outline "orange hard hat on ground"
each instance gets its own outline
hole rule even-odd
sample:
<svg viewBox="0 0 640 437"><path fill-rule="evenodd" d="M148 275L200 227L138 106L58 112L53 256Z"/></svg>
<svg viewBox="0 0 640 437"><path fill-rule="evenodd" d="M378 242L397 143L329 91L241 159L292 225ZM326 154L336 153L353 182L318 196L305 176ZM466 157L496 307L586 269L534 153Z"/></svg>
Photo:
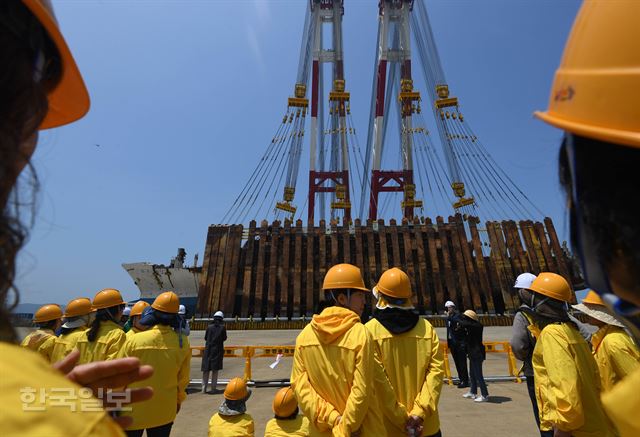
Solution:
<svg viewBox="0 0 640 437"><path fill-rule="evenodd" d="M226 387L224 391L224 395L225 399L230 400L243 400L249 397L249 391L244 380L237 377L230 380Z"/></svg>
<svg viewBox="0 0 640 437"><path fill-rule="evenodd" d="M151 305L147 302L142 300L140 300L132 307L129 315L130 317L137 316L141 315L145 308Z"/></svg>
<svg viewBox="0 0 640 437"><path fill-rule="evenodd" d="M65 308L64 318L76 317L86 315L94 311L90 298L82 297L81 298L77 298L70 301Z"/></svg>
<svg viewBox="0 0 640 437"><path fill-rule="evenodd" d="M529 289L530 290L548 297L565 302L570 302L572 299L572 292L569 284L565 278L555 273L548 272L544 272L539 274L535 280L532 283Z"/></svg>
<svg viewBox="0 0 640 437"><path fill-rule="evenodd" d="M108 308L121 305L126 305L119 291L115 289L105 289L98 292L95 296L93 300L93 306L96 310Z"/></svg>
<svg viewBox="0 0 640 437"><path fill-rule="evenodd" d="M479 321L479 318L476 312L472 310L465 310L463 314L468 317L476 321Z"/></svg>
<svg viewBox="0 0 640 437"><path fill-rule="evenodd" d="M586 0L578 13L564 51L560 66L556 72L547 112L536 112L536 116L554 126L578 135L603 141L640 148L640 51L637 44L640 39L640 27L638 21L640 14L640 1L604 1Z"/></svg>
<svg viewBox="0 0 640 437"><path fill-rule="evenodd" d="M290 387L284 387L277 392L274 398L273 403L273 408L274 414L278 416L283 418L291 416L295 412L298 405L293 389Z"/></svg>
<svg viewBox="0 0 640 437"><path fill-rule="evenodd" d="M174 314L178 313L180 304L178 296L172 291L168 291L160 294L156 298L151 306L156 310L168 313Z"/></svg>
<svg viewBox="0 0 640 437"><path fill-rule="evenodd" d="M353 289L364 291L369 291L365 286L359 267L349 264L343 263L331 267L327 272L324 278L322 290Z"/></svg>
<svg viewBox="0 0 640 437"><path fill-rule="evenodd" d="M407 274L399 268L394 267L384 272L380 278L379 282L374 288L374 290L391 297L405 299L411 298L412 294L411 283Z"/></svg>
<svg viewBox="0 0 640 437"><path fill-rule="evenodd" d="M600 305L605 306L605 304L600 297L595 291L592 290L591 289L582 301L583 304Z"/></svg>
<svg viewBox="0 0 640 437"><path fill-rule="evenodd" d="M59 305L55 304L48 304L39 308L34 315L33 321L36 323L42 323L62 318L63 313Z"/></svg>
<svg viewBox="0 0 640 437"><path fill-rule="evenodd" d="M62 64L62 71L59 83L48 95L48 112L39 129L46 129L64 125L80 119L88 112L90 105L89 95L81 75L74 59L59 28L50 0L22 0L24 4L38 20L44 28L58 50Z"/></svg>

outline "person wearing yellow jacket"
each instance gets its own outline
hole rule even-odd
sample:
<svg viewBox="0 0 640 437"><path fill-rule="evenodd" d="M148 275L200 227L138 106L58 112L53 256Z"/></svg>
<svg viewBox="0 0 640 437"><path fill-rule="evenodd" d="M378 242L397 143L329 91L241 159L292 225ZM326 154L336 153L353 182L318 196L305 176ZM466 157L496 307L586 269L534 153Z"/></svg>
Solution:
<svg viewBox="0 0 640 437"><path fill-rule="evenodd" d="M310 434L309 421L305 416L299 414L298 404L292 387L284 387L277 392L274 398L272 407L275 417L267 422L264 433L264 437L280 437L295 436L306 437L316 435Z"/></svg>
<svg viewBox="0 0 640 437"><path fill-rule="evenodd" d="M321 435L346 436L355 435L372 436L384 434L384 428L377 410L377 401L374 396L374 372L376 368L372 338L358 318L364 309L365 295L369 290L365 287L359 268L349 264L339 264L330 268L325 276L322 288L329 305L319 314L314 315L312 320L297 337L291 378L291 383L301 410L311 423L311 427Z"/></svg>
<svg viewBox="0 0 640 437"><path fill-rule="evenodd" d="M388 436L406 436L408 429L414 430L414 436L441 436L438 409L438 404L444 377L444 361L442 352L439 347L439 339L433 326L414 311L410 278L400 268L391 268L383 273L378 283L372 291L377 301L372 319L365 324L374 339L376 359L380 361L384 370L376 380L375 389L383 415L384 427Z"/></svg>
<svg viewBox="0 0 640 437"><path fill-rule="evenodd" d="M588 323L599 328L591 337L592 351L599 369L603 392L609 391L618 383L632 373L640 368L640 353L636 345L624 329L624 325L610 313L597 293L591 289L581 304L572 306L587 315Z"/></svg>
<svg viewBox="0 0 640 437"><path fill-rule="evenodd" d="M104 289L97 293L92 302L93 308L96 310L95 317L89 329L84 332L78 339L76 346L80 353L79 365L90 362L115 359L117 356L126 339L125 333L118 322L125 307L125 303L119 291L114 289Z"/></svg>
<svg viewBox="0 0 640 437"><path fill-rule="evenodd" d="M636 272L640 271L640 212L632 199L637 199L637 188L640 184L640 108L640 54L638 50L640 5L639 1L605 1L585 0L577 15L551 89L548 111L535 113L542 120L565 131L559 155L560 179L566 194L570 217L572 246L581 264L583 275L588 286L598 293L631 333L636 343L640 343L640 287ZM602 396L604 407L623 437L640 436L640 370L636 370Z"/></svg>
<svg viewBox="0 0 640 437"><path fill-rule="evenodd" d="M129 320L131 327L126 333L127 340L137 333L144 331L148 329L148 327L141 324L140 321L143 311L151 305L144 301L140 300L132 307L129 316Z"/></svg>
<svg viewBox="0 0 640 437"><path fill-rule="evenodd" d="M93 311L91 299L84 297L71 300L65 308L64 317L65 321L61 328L60 335L56 338L51 357L51 363L59 362L75 349L78 340L90 324Z"/></svg>
<svg viewBox="0 0 640 437"><path fill-rule="evenodd" d="M51 357L55 343L56 337L56 332L61 326L62 311L58 304L48 304L39 308L34 315L33 321L39 329L27 335L21 343L21 346L39 352L47 361L51 362Z"/></svg>
<svg viewBox="0 0 640 437"><path fill-rule="evenodd" d="M247 387L244 380L236 377L230 380L224 391L224 400L217 412L210 418L209 425L208 437L254 437L254 422L252 416L246 413L246 403L252 393Z"/></svg>
<svg viewBox="0 0 640 437"><path fill-rule="evenodd" d="M123 413L123 415L133 417L133 424L126 429L128 437L141 437L144 430L155 437L169 436L173 423L182 403L186 398L186 388L189 382L191 353L188 337L181 333L180 319L178 315L179 299L175 293L168 291L157 296L152 305L144 310L140 320L141 324L149 327L149 329L131 336L126 342L119 353L119 357L138 357L142 363L154 366L154 375L143 383L154 388L154 397L150 400L133 405L130 412ZM135 383L130 387L138 387Z"/></svg>
<svg viewBox="0 0 640 437"><path fill-rule="evenodd" d="M539 411L541 432L553 431L554 437L613 437L617 435L613 426L605 415L600 399L601 385L597 366L587 343L580 334L577 327L568 317L567 304L572 298L572 291L567 281L560 275L544 271L538 275L527 290L520 291L522 295L531 302L534 326L529 327L537 338L532 357L536 394Z"/></svg>

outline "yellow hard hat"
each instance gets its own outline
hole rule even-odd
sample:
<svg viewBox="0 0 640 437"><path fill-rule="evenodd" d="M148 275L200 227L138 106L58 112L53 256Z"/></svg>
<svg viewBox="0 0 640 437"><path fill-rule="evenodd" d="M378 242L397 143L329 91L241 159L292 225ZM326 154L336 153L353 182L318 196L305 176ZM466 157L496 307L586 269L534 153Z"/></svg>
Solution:
<svg viewBox="0 0 640 437"><path fill-rule="evenodd" d="M34 315L33 321L36 323L42 323L62 318L62 311L59 305L55 304L48 304L39 308Z"/></svg>
<svg viewBox="0 0 640 437"><path fill-rule="evenodd" d="M476 312L470 309L463 312L464 315L476 321L479 321L479 318Z"/></svg>
<svg viewBox="0 0 640 437"><path fill-rule="evenodd" d="M71 300L66 306L64 316L65 318L83 316L95 311L92 306L91 299L84 297Z"/></svg>
<svg viewBox="0 0 640 437"><path fill-rule="evenodd" d="M324 278L322 290L349 289L355 289L365 291L369 291L365 286L359 267L349 264L343 263L344 264L339 264L332 267L328 270Z"/></svg>
<svg viewBox="0 0 640 437"><path fill-rule="evenodd" d="M156 298L151 306L155 309L166 313L177 314L179 310L179 306L180 304L178 296L172 291L168 291L160 294Z"/></svg>
<svg viewBox="0 0 640 437"><path fill-rule="evenodd" d="M230 380L226 387L224 391L224 395L225 399L230 400L244 400L249 396L249 392L247 388L246 384L244 380L238 377L237 377Z"/></svg>
<svg viewBox="0 0 640 437"><path fill-rule="evenodd" d="M284 387L277 392L274 398L273 403L273 408L274 414L280 417L285 418L291 416L295 411L297 407L297 401L293 389L290 387Z"/></svg>
<svg viewBox="0 0 640 437"><path fill-rule="evenodd" d="M121 305L126 305L119 291L115 289L103 289L96 294L93 300L93 306L96 310L108 308Z"/></svg>
<svg viewBox="0 0 640 437"><path fill-rule="evenodd" d="M151 305L147 302L142 300L139 300L131 309L131 311L129 315L131 317L141 315L145 308Z"/></svg>
<svg viewBox="0 0 640 437"><path fill-rule="evenodd" d="M560 301L567 302L572 301L572 292L569 284L565 278L555 273L547 272L543 272L538 275L529 288L529 290Z"/></svg>
<svg viewBox="0 0 640 437"><path fill-rule="evenodd" d="M88 112L90 105L90 98L84 82L72 55L59 28L50 0L22 0L24 4L38 20L44 28L58 50L62 64L61 77L59 83L48 95L48 112L39 129L46 129L64 125L80 119Z"/></svg>
<svg viewBox="0 0 640 437"><path fill-rule="evenodd" d="M595 291L591 290L590 290L583 300L582 303L584 304L588 304L605 306L605 304L600 297Z"/></svg>
<svg viewBox="0 0 640 437"><path fill-rule="evenodd" d="M554 126L578 135L603 141L640 148L640 51L638 45L640 30L638 23L640 15L640 1L603 1L585 0L577 16L565 48L560 66L556 72L547 112L535 112L536 116Z"/></svg>
<svg viewBox="0 0 640 437"><path fill-rule="evenodd" d="M407 274L399 268L394 267L384 272L380 278L378 284L374 287L374 291L377 291L387 296L396 298L407 299L412 296L411 283Z"/></svg>

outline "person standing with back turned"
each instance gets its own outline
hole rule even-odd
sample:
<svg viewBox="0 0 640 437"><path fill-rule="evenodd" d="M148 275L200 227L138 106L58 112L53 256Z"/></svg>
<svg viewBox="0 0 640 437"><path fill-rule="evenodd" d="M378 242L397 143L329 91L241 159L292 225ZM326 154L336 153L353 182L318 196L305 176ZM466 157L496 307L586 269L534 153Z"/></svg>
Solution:
<svg viewBox="0 0 640 437"><path fill-rule="evenodd" d="M466 343L465 339L466 331L462 329L458 329L461 314L457 311L456 306L453 301L447 301L445 305L447 316L446 324L447 328L447 344L448 348L451 352L459 379L458 388L464 388L469 387L469 378L467 362Z"/></svg>
<svg viewBox="0 0 640 437"><path fill-rule="evenodd" d="M211 381L212 393L216 393L218 377L218 372L223 368L224 348L224 343L227 339L226 329L224 325L224 315L221 311L217 311L214 315L212 323L207 328L205 335L205 341L206 343L201 365L201 371L203 372L202 381L202 387L201 392L206 394L210 372L211 374Z"/></svg>

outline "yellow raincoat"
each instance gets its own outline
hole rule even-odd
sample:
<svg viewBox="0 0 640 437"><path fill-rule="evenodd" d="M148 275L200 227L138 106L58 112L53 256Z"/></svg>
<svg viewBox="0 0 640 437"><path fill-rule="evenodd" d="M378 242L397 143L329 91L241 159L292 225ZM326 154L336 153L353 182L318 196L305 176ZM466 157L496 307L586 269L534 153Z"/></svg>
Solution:
<svg viewBox="0 0 640 437"><path fill-rule="evenodd" d="M619 433L620 437L636 437L640 436L640 396L637 395L640 391L640 368L619 383L611 390L603 394L602 400L605 410L609 417L614 423Z"/></svg>
<svg viewBox="0 0 640 437"><path fill-rule="evenodd" d="M225 416L216 413L210 418L208 437L254 437L254 422L251 416L245 413L241 415Z"/></svg>
<svg viewBox="0 0 640 437"><path fill-rule="evenodd" d="M162 325L156 325L148 330L137 334L126 341L117 358L128 357L138 357L142 364L147 364L153 366L154 372L150 378L132 384L128 387L142 387L151 386L154 390L154 396L149 400L131 405L132 411L121 414L133 417L134 423L127 429L132 430L143 429L160 426L174 421L177 413L177 408L186 398L186 388L189 382L191 353L189 341L187 336L182 335L182 347L180 347L178 335L170 326Z"/></svg>
<svg viewBox="0 0 640 437"><path fill-rule="evenodd" d="M384 433L384 428L377 411L377 403L373 391L374 366L373 345L369 334L355 313L345 308L333 306L325 309L320 315L315 315L312 320L297 337L291 381L300 409L309 420L313 429L325 436L348 436L359 429L363 436L376 436ZM342 417L339 425L337 418Z"/></svg>
<svg viewBox="0 0 640 437"><path fill-rule="evenodd" d="M314 434L310 434L310 428L309 421L304 415L298 415L295 419L286 420L274 418L268 421L265 428L264 437L280 437L295 436L306 437L316 435Z"/></svg>
<svg viewBox="0 0 640 437"><path fill-rule="evenodd" d="M87 327L79 327L74 330L66 334L61 335L55 339L55 343L51 355L51 362L55 363L63 359L76 348L77 340L82 336Z"/></svg>
<svg viewBox="0 0 640 437"><path fill-rule="evenodd" d="M126 338L127 340L134 336L137 333L142 332L144 332L134 327L130 327L132 328L130 330L126 332Z"/></svg>
<svg viewBox="0 0 640 437"><path fill-rule="evenodd" d="M382 363L381 372L376 375L376 394L384 417L383 422L388 436L406 436L405 426L409 415L420 416L424 421L424 435L432 435L439 431L440 425L437 407L443 383L444 369L443 354L439 347L439 341L436 331L428 321L421 319L409 332L393 335L376 319L372 319L365 325L374 338L376 358Z"/></svg>
<svg viewBox="0 0 640 437"><path fill-rule="evenodd" d="M80 352L80 356L78 364L82 364L97 361L108 360L115 359L126 340L126 336L121 326L110 320L101 322L97 335L94 341L90 343L87 337L88 330L84 331L82 335L78 338L76 345Z"/></svg>
<svg viewBox="0 0 640 437"><path fill-rule="evenodd" d="M2 436L48 436L52 437L73 436L111 437L124 436L124 432L102 409L101 402L89 395L79 397L81 387L69 381L38 355L11 344L0 342L0 395Z"/></svg>
<svg viewBox="0 0 640 437"><path fill-rule="evenodd" d="M593 354L598 367L602 384L602 391L606 392L610 390L619 382L629 374L640 368L640 353L636 345L623 328L611 325L605 325L598 330L592 337Z"/></svg>
<svg viewBox="0 0 640 437"><path fill-rule="evenodd" d="M600 380L597 367L587 343L577 330L567 323L555 323L547 326L542 330L537 340L532 359L534 369L536 394L540 415L540 429L548 431L555 427L563 431L571 431L573 437L607 437L616 435L604 412L600 399Z"/></svg>
<svg viewBox="0 0 640 437"><path fill-rule="evenodd" d="M27 335L20 344L23 347L39 352L47 361L51 362L51 355L56 338L55 333L51 330L45 330L39 329Z"/></svg>

